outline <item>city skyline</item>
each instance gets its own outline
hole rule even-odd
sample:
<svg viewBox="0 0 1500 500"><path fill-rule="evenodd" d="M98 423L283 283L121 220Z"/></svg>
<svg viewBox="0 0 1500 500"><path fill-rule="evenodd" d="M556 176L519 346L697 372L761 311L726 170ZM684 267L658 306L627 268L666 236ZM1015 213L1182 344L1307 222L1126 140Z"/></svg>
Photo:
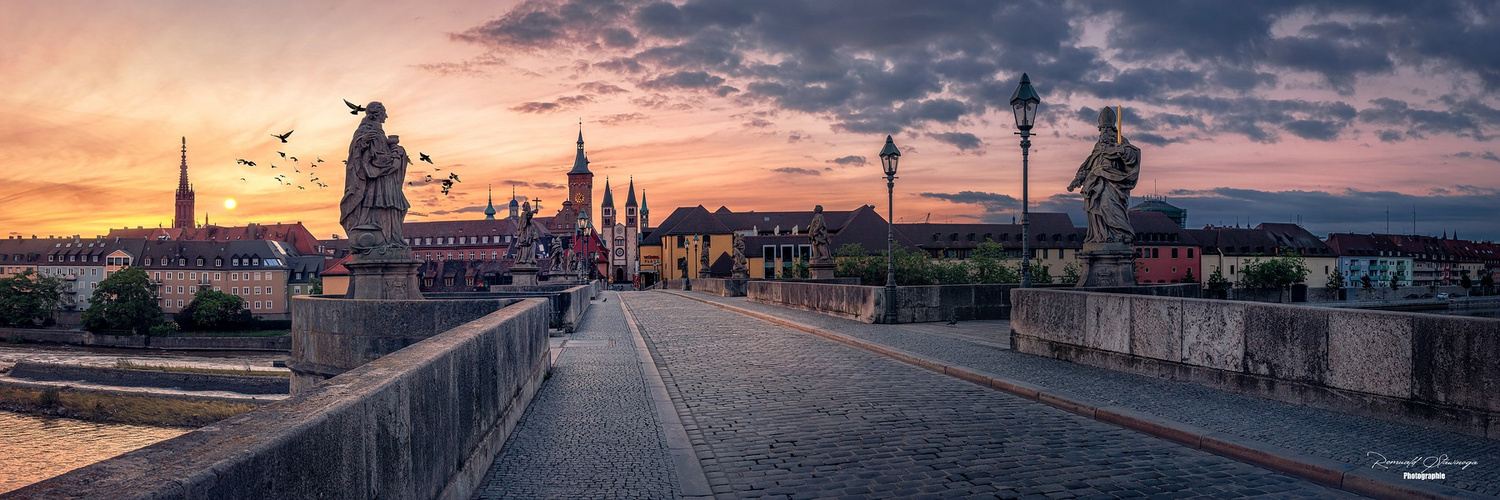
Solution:
<svg viewBox="0 0 1500 500"><path fill-rule="evenodd" d="M1081 213L1081 200L1063 189L1093 144L1093 112L1105 105L1123 106L1125 135L1145 150L1139 195L1157 193L1189 211L1189 225L1301 221L1313 232L1387 232L1409 233L1415 211L1418 233L1500 240L1500 159L1492 137L1500 126L1495 37L1500 6L1464 2L1216 5L1197 3L1132 11L1115 2L906 4L693 1L681 4L599 0L584 2L445 2L423 10L400 2L272 2L250 5L29 3L0 22L6 46L27 48L0 58L7 117L0 120L0 230L13 235L103 234L112 227L170 226L181 136L197 198L197 219L225 225L303 221L319 237L334 233L348 139L358 121L341 102L384 101L392 115L386 126L411 152L431 154L434 164L416 163L413 173L463 177L446 197L433 182L407 186L414 221L482 218L488 185L505 201L511 188L555 211L562 201L580 119L593 171L620 189L632 175L661 215L678 206L725 205L736 211L805 210L818 203L840 211L871 203L885 211L877 152L889 133L904 153L896 189L897 220L1009 222L1020 209L1020 152L1006 100L1025 71L1044 98L1031 157L1032 210ZM291 166L309 179L318 157L324 189L302 178L304 190L271 179ZM292 131L285 145L271 135Z"/></svg>

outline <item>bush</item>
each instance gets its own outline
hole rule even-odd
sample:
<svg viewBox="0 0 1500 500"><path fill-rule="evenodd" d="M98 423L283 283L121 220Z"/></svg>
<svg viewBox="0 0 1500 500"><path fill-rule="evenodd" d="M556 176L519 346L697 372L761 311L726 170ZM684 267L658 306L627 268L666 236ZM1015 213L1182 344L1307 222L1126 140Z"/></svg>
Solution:
<svg viewBox="0 0 1500 500"><path fill-rule="evenodd" d="M1308 271L1301 256L1290 254L1284 254L1262 261L1258 258L1252 259L1244 265L1239 284L1242 288L1253 289L1274 289L1279 290L1288 288L1292 284L1305 281Z"/></svg>
<svg viewBox="0 0 1500 500"><path fill-rule="evenodd" d="M102 280L91 296L89 307L82 316L83 328L96 333L112 330L127 330L135 334L148 334L153 326L163 323L162 313L154 287L143 268L128 267Z"/></svg>
<svg viewBox="0 0 1500 500"><path fill-rule="evenodd" d="M221 331L245 329L254 326L254 321L249 310L244 307L244 299L238 296L208 289L197 291L191 302L180 312L176 314L176 320L183 330L194 331Z"/></svg>

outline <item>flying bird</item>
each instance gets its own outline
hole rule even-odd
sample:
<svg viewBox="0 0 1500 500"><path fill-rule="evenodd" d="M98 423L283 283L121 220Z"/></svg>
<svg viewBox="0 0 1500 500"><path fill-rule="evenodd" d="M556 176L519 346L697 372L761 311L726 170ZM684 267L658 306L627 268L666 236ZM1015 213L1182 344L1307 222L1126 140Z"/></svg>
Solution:
<svg viewBox="0 0 1500 500"><path fill-rule="evenodd" d="M246 164L248 163L245 159L241 158L239 159L237 159L237 164Z"/></svg>
<svg viewBox="0 0 1500 500"><path fill-rule="evenodd" d="M320 158L322 157L317 157L316 162L317 163L322 163L324 160Z"/></svg>
<svg viewBox="0 0 1500 500"><path fill-rule="evenodd" d="M276 152L280 155L280 157L284 159L287 158L287 154L281 151Z"/></svg>
<svg viewBox="0 0 1500 500"><path fill-rule="evenodd" d="M242 177L242 178L239 179L243 182L246 182L247 180L247 179Z"/></svg>
<svg viewBox="0 0 1500 500"><path fill-rule="evenodd" d="M296 173L300 173L300 169L297 169L294 165L294 170Z"/></svg>
<svg viewBox="0 0 1500 500"><path fill-rule="evenodd" d="M457 182L462 182L459 178L456 173L450 173L449 178Z"/></svg>
<svg viewBox="0 0 1500 500"><path fill-rule="evenodd" d="M277 168L273 163L271 166L270 164L270 168L274 169Z"/></svg>
<svg viewBox="0 0 1500 500"><path fill-rule="evenodd" d="M252 161L244 160L240 160L246 165L252 167L256 166L256 163Z"/></svg>
<svg viewBox="0 0 1500 500"><path fill-rule="evenodd" d="M291 156L290 159L291 159L295 162L299 161L298 160L297 157L293 156Z"/></svg>
<svg viewBox="0 0 1500 500"><path fill-rule="evenodd" d="M432 176L430 175L426 175L424 180L426 181L430 181L432 180Z"/></svg>
<svg viewBox="0 0 1500 500"><path fill-rule="evenodd" d="M287 143L287 139L295 130L291 130L284 134L271 134L272 136L277 138L283 143Z"/></svg>
<svg viewBox="0 0 1500 500"><path fill-rule="evenodd" d="M351 110L350 115L357 115L358 113L366 111L365 107L352 103L345 99L344 102Z"/></svg>
<svg viewBox="0 0 1500 500"><path fill-rule="evenodd" d="M429 155L419 152L419 159L428 163L431 164L433 163L432 160Z"/></svg>
<svg viewBox="0 0 1500 500"><path fill-rule="evenodd" d="M432 170L437 171L441 171L441 168L435 168Z"/></svg>
<svg viewBox="0 0 1500 500"><path fill-rule="evenodd" d="M296 186L300 189L305 190L305 187L301 186Z"/></svg>

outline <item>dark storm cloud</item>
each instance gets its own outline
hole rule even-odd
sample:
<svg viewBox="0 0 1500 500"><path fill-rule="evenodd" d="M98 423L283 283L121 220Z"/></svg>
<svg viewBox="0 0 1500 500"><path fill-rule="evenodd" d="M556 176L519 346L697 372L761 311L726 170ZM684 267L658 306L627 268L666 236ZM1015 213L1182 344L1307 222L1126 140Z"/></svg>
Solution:
<svg viewBox="0 0 1500 500"><path fill-rule="evenodd" d="M1323 2L1308 0L1225 1L1167 0L1149 5L1099 0L1073 2L972 0L938 2L792 1L687 0L679 5L653 0L533 0L451 37L491 49L488 58L511 52L541 52L587 60L586 70L628 75L641 89L661 91L689 90L821 117L836 131L882 134L911 129L925 132L1003 108L1022 71L1028 71L1046 101L1070 110L1092 100L1148 101L1154 107L1126 129L1155 134L1141 138L1161 145L1229 133L1265 143L1289 136L1326 142L1349 132L1355 109L1345 102L1278 99L1268 95L1282 85L1305 85L1305 74L1343 95L1352 95L1366 78L1411 68L1450 81L1476 81L1489 90L1500 88L1500 2ZM1418 133L1440 133L1485 138L1500 125L1500 112L1478 100L1479 90L1450 90L1448 118L1378 103L1358 118L1394 129L1412 125ZM1085 26L1101 29L1109 52L1078 45ZM444 66L436 71L484 71L461 66Z"/></svg>
<svg viewBox="0 0 1500 500"><path fill-rule="evenodd" d="M850 155L826 161L829 163L833 163L842 166L863 166L867 164L867 160L865 156L855 155Z"/></svg>
<svg viewBox="0 0 1500 500"><path fill-rule="evenodd" d="M812 175L814 176L821 175L821 172L817 170L797 167L783 167L772 169L773 172L798 175Z"/></svg>
<svg viewBox="0 0 1500 500"><path fill-rule="evenodd" d="M961 151L978 150L984 145L977 136L971 133L953 132L947 132L943 133L928 133L927 136L936 140L954 146Z"/></svg>
<svg viewBox="0 0 1500 500"><path fill-rule="evenodd" d="M927 192L919 193L921 197L938 199L960 204L975 204L981 206L986 212L995 213L1018 210L1021 205L1020 200L1009 195L995 193L972 191L962 191L958 193L941 193Z"/></svg>

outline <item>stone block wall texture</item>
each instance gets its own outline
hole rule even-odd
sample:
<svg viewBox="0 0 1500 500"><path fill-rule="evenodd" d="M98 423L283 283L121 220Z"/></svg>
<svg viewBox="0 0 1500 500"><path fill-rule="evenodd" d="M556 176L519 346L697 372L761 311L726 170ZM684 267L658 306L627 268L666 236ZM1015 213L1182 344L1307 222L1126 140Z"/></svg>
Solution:
<svg viewBox="0 0 1500 500"><path fill-rule="evenodd" d="M292 347L288 366L293 372L291 391L296 394L323 380L411 345L432 336L491 313L519 299L496 298L461 300L393 300L351 299L323 296L297 296L292 299Z"/></svg>
<svg viewBox="0 0 1500 500"><path fill-rule="evenodd" d="M1500 319L1300 306L1262 303L1040 289L1012 290L1012 347L1018 351L1131 372L1190 381L1264 397L1487 437L1500 440Z"/></svg>
<svg viewBox="0 0 1500 500"><path fill-rule="evenodd" d="M346 372L307 392L186 434L11 492L13 498L229 499L276 498L366 499L371 498L469 498L539 385L548 368L547 303L541 299L526 299Z"/></svg>
<svg viewBox="0 0 1500 500"><path fill-rule="evenodd" d="M735 297L746 296L748 279L704 278L699 278L694 281L694 291L727 297Z"/></svg>
<svg viewBox="0 0 1500 500"><path fill-rule="evenodd" d="M886 299L884 287L837 283L804 281L751 281L747 283L746 296L753 301L826 314L869 323L880 323L885 321L884 315ZM971 285L902 286L896 289L897 323L931 322L957 320L1008 319L1011 309L1009 290L1018 286L1013 284ZM699 287L695 279L695 290Z"/></svg>

